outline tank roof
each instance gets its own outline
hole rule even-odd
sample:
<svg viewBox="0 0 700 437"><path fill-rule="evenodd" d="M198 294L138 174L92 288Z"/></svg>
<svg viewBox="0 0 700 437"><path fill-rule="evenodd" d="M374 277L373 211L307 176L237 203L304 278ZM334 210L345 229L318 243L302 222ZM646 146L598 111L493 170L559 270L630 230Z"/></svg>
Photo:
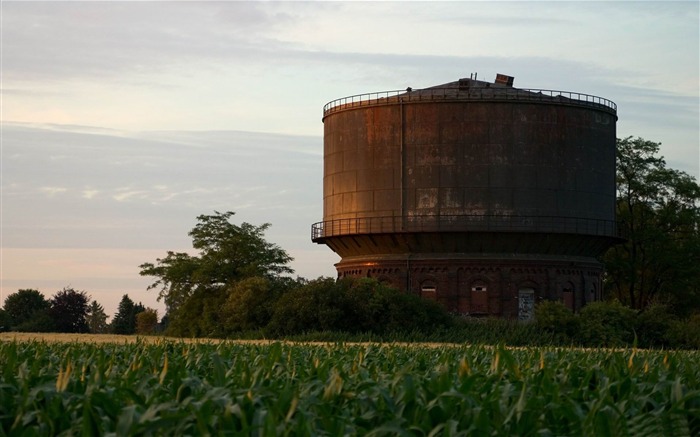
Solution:
<svg viewBox="0 0 700 437"><path fill-rule="evenodd" d="M511 91L518 88L499 83L495 83L468 78L463 78L456 81L450 82L421 89L415 89L409 88L405 91L414 95L433 95L437 91L446 91L448 96L462 96L466 97L475 91L480 92L487 89L493 92L494 96L498 94L498 90Z"/></svg>

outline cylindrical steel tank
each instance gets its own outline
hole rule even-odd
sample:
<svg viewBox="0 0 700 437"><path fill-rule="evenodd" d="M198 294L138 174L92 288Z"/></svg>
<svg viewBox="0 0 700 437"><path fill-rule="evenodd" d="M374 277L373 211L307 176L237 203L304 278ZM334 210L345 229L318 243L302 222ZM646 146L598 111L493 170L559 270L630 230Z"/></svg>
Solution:
<svg viewBox="0 0 700 437"><path fill-rule="evenodd" d="M512 88L512 82L490 83L469 78L426 89L365 94L332 101L324 107L324 220L312 226L312 241L325 244L342 257L336 266L339 276L371 276L443 303L450 310L464 314L530 318L534 303L541 299L561 299L574 310L600 295L602 268L597 259L617 239L615 223L615 175L616 105L606 99L572 92Z"/></svg>

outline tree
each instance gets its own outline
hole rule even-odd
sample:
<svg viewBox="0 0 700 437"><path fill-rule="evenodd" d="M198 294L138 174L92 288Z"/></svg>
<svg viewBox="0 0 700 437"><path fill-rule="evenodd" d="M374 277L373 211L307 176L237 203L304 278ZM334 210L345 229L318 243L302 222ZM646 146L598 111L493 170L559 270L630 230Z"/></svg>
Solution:
<svg viewBox="0 0 700 437"><path fill-rule="evenodd" d="M142 276L151 276L158 278L148 289L159 289L159 300L164 299L170 316L175 318L179 309L196 292L206 294L212 291L225 289L242 279L254 277L272 278L283 273L293 273L292 269L287 265L292 259L284 250L264 239L264 233L270 225L255 226L245 222L238 226L229 221L235 212L220 213L216 211L214 215L201 215L197 217L198 223L189 233L193 242L193 248L199 251L200 256L192 256L186 253L169 251L165 258L157 259L155 263L145 263L140 266Z"/></svg>
<svg viewBox="0 0 700 437"><path fill-rule="evenodd" d="M0 309L0 332L5 332L10 330L12 322L11 318L4 309Z"/></svg>
<svg viewBox="0 0 700 437"><path fill-rule="evenodd" d="M4 306L4 310L9 317L12 328L14 329L19 326L30 322L32 318L36 316L43 311L47 310L50 306L49 301L38 290L30 289L20 289L18 292L11 294L5 299Z"/></svg>
<svg viewBox="0 0 700 437"><path fill-rule="evenodd" d="M119 304L118 311L113 320L112 327L114 333L117 334L130 335L135 333L136 329L136 318L137 314L145 310L145 308L141 303L136 304L129 298L128 294L125 294Z"/></svg>
<svg viewBox="0 0 700 437"><path fill-rule="evenodd" d="M89 297L85 291L77 291L71 288L64 288L56 293L50 301L51 305L49 313L55 324L55 328L58 332L73 333L85 333L89 331L87 320Z"/></svg>
<svg viewBox="0 0 700 437"><path fill-rule="evenodd" d="M151 308L147 308L143 311L139 312L136 316L136 333L144 335L148 334L152 334L155 332L158 325L158 319L157 310Z"/></svg>
<svg viewBox="0 0 700 437"><path fill-rule="evenodd" d="M700 226L700 187L693 177L681 171L667 168L663 157L658 156L660 144L638 138L628 137L617 141L617 215L620 228L627 242L614 247L605 255L606 287L620 301L635 309L643 309L657 301L668 302L681 313L700 308Z"/></svg>
<svg viewBox="0 0 700 437"><path fill-rule="evenodd" d="M107 333L108 329L107 316L102 305L97 302L98 301L93 300L90 305L88 309L88 314L86 319L90 332L97 334Z"/></svg>
<svg viewBox="0 0 700 437"><path fill-rule="evenodd" d="M200 337L219 338L225 336L225 330L222 315L227 294L225 288L221 287L198 287L175 312L173 312L168 325L167 334L182 337Z"/></svg>
<svg viewBox="0 0 700 437"><path fill-rule="evenodd" d="M274 313L275 305L280 296L302 285L304 279L280 278L275 280L259 277L252 277L240 281L227 290L227 297L222 309L224 314L222 318L227 333L239 331L249 331L264 328L270 321Z"/></svg>

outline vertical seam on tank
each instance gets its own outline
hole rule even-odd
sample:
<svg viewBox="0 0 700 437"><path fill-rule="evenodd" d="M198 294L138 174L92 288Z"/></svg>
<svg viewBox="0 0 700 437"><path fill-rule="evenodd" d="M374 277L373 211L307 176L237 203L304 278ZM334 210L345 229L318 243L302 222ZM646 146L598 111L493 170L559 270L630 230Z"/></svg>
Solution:
<svg viewBox="0 0 700 437"><path fill-rule="evenodd" d="M401 217L401 230L405 231L405 221L407 212L405 202L405 195L404 190L406 189L405 178L405 173L406 159L405 155L404 132L405 127L404 118L404 104L403 97L399 98L400 116L400 152L401 156L400 158L401 162L400 175L400 195Z"/></svg>

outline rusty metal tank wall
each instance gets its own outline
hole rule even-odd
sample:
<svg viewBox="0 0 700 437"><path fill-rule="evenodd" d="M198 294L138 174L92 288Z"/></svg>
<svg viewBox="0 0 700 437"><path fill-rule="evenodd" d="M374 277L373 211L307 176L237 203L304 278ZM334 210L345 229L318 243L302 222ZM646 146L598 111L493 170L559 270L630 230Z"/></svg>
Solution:
<svg viewBox="0 0 700 437"><path fill-rule="evenodd" d="M367 100L365 105L341 104L324 115L324 221L313 226L312 240L328 245L343 258L337 266L340 276L381 276L382 268L394 274L384 274L386 280L402 288L420 292L421 286L410 279L421 273L410 269L431 268L438 263L452 272L450 281L437 274L432 281L442 282L440 300L453 309L459 306L457 270L487 265L508 270L537 266L549 272L553 266L577 264L580 274L597 276L595 288L599 291L602 269L595 259L617 240L615 225L615 172L616 108L583 100L555 98L532 99L530 90L512 99L498 97L463 98L451 83L455 98L436 99L432 90L426 98L411 99L411 92L398 93L392 98ZM474 80L472 89L489 86ZM557 289L548 278L545 290ZM542 291L541 296L557 292ZM413 267L405 262L411 258Z"/></svg>

